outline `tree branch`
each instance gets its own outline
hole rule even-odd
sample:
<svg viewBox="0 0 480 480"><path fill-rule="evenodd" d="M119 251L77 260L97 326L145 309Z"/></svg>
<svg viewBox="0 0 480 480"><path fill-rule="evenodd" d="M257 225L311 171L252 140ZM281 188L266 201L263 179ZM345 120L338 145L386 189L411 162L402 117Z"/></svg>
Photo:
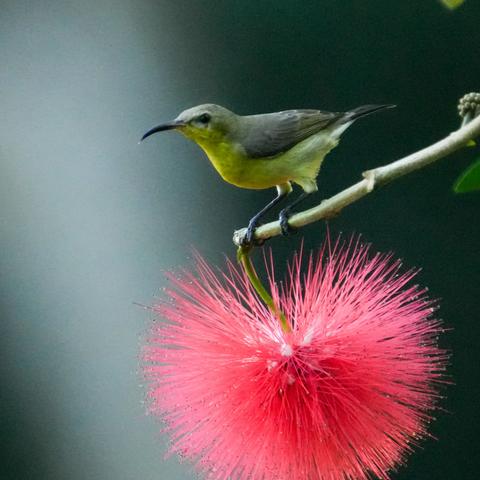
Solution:
<svg viewBox="0 0 480 480"><path fill-rule="evenodd" d="M381 166L363 173L364 179L328 199L322 201L319 205L291 216L288 223L296 229L324 218L328 218L337 214L344 208L365 196L375 189L409 173L422 168L466 146L468 142L480 136L480 115L472 121L443 139L423 149L387 165ZM255 239L262 241L281 234L280 221L274 221L259 227L255 232ZM246 233L246 227L234 232L233 241L236 245L240 245Z"/></svg>

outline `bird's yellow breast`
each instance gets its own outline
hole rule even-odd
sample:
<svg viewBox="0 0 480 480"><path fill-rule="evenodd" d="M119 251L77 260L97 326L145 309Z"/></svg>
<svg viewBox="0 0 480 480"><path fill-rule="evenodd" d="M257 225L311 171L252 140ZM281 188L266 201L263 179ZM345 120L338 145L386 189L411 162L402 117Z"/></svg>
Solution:
<svg viewBox="0 0 480 480"><path fill-rule="evenodd" d="M214 167L224 180L238 187L250 189L267 189L291 181L298 183L302 185L306 179L314 182L324 157L333 148L337 145L338 141L325 133L320 133L301 142L289 150L273 157L259 158L252 158L248 157L241 145L221 139L201 138L192 138L205 152Z"/></svg>
<svg viewBox="0 0 480 480"><path fill-rule="evenodd" d="M249 189L264 189L269 188L287 181L289 176L285 170L284 162L279 162L277 157L264 159L260 158L249 158L240 146L223 142L213 144L208 144L197 142L202 147L213 166L225 181L239 187Z"/></svg>

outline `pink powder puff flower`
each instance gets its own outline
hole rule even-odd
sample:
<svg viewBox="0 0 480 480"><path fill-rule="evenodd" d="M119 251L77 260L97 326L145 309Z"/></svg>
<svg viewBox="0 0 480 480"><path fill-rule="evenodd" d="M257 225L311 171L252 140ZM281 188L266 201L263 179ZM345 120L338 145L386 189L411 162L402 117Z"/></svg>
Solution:
<svg viewBox="0 0 480 480"><path fill-rule="evenodd" d="M399 273L400 265L391 255L369 254L369 247L353 241L348 244L325 245L317 256L311 256L302 266L302 254L294 256L284 283L275 283L272 258L266 263L273 300L286 315L292 327L289 334L282 329L278 319L260 300L240 267L227 262L228 274L213 270L198 256L195 273L183 273L179 278L169 275L174 287L168 291L169 300L154 308L164 320L154 324L144 355L151 411L163 419L173 442L170 450L193 462L209 479L300 480L388 479L390 471L404 462L406 457L427 433L426 428L438 398L438 385L442 383L447 356L437 345L437 336L442 330L438 320L432 319L433 302L426 297L426 291L409 284L415 272Z"/></svg>

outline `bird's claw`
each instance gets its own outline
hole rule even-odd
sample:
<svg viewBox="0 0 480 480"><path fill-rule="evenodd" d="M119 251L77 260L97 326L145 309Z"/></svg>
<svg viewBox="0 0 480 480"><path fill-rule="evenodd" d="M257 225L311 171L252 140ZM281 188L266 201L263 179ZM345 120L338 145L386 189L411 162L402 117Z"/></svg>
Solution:
<svg viewBox="0 0 480 480"><path fill-rule="evenodd" d="M281 230L283 236L288 236L292 234L296 233L297 229L293 227L289 224L288 220L291 215L290 209L286 208L281 211L279 215L279 219Z"/></svg>
<svg viewBox="0 0 480 480"><path fill-rule="evenodd" d="M241 246L243 247L247 247L260 246L264 244L265 240L257 239L255 237L255 231L258 226L257 222L249 222L246 233L241 242Z"/></svg>
<svg viewBox="0 0 480 480"><path fill-rule="evenodd" d="M254 239L256 226L257 225L249 223L246 234L245 235L242 241L242 245L245 246L249 246L253 245L255 238Z"/></svg>

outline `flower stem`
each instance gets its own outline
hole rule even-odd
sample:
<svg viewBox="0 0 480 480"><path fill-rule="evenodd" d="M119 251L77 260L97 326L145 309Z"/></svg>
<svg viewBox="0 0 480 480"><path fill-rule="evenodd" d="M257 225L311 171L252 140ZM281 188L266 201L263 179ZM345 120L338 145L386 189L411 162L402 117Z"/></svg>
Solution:
<svg viewBox="0 0 480 480"><path fill-rule="evenodd" d="M240 246L237 251L237 259L242 265L251 283L255 290L273 314L277 317L284 332L289 333L291 332L291 328L285 314L277 306L257 275L252 263L250 256L251 248Z"/></svg>

